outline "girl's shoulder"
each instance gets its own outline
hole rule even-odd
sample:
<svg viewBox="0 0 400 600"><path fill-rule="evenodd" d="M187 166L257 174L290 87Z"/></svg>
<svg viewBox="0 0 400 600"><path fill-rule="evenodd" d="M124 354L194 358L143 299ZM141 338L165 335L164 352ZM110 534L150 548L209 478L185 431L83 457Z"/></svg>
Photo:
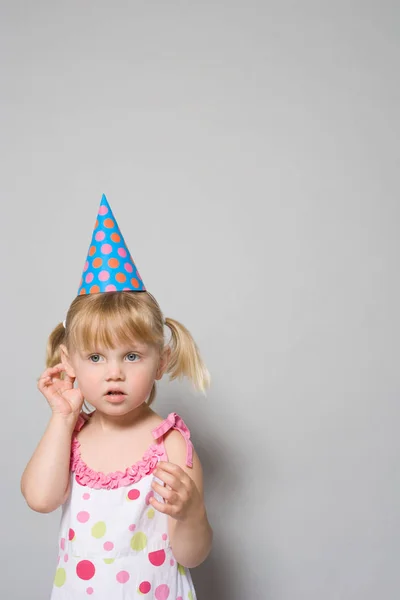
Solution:
<svg viewBox="0 0 400 600"><path fill-rule="evenodd" d="M193 468L194 459L199 460L195 452L191 438L191 433L189 428L181 416L174 412L168 415L153 431L153 435L155 439L161 441L165 449L165 455L169 461L174 462L182 466Z"/></svg>
<svg viewBox="0 0 400 600"><path fill-rule="evenodd" d="M184 421L180 415L175 412L170 412L167 417L163 419L157 413L153 413L157 419L157 422L155 426L152 431L154 438L157 439L164 437L169 434L173 437L177 437L172 433L176 432L180 438L184 438L184 440L190 440L191 434L189 428Z"/></svg>

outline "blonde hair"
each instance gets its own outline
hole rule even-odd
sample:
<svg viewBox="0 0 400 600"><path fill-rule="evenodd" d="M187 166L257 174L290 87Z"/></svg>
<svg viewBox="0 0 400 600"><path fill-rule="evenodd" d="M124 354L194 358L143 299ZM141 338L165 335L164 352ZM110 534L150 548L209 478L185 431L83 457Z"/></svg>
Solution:
<svg viewBox="0 0 400 600"><path fill-rule="evenodd" d="M195 388L204 393L210 382L210 375L201 357L197 346L189 331L178 321L168 318L164 319L162 312L155 298L148 292L139 292L121 291L82 295L75 298L68 311L65 326L60 322L50 334L47 345L46 364L48 368L61 362L60 344L64 344L69 351L79 349L84 352L89 352L99 346L110 349L115 348L120 344L128 343L134 339L158 348L160 352L165 348L164 332L164 324L170 329L171 338L168 344L171 350L168 365L165 372L170 374L170 380L186 378L191 380ZM154 400L156 395L156 382L154 382L148 401L149 406Z"/></svg>

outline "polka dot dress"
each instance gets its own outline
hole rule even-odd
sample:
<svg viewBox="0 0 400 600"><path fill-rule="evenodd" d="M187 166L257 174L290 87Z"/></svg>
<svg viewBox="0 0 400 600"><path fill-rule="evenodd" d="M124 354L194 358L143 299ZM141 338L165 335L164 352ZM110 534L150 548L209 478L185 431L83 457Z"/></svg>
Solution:
<svg viewBox="0 0 400 600"><path fill-rule="evenodd" d="M152 475L159 460L167 460L163 438L166 432L173 428L181 432L187 443L187 465L192 466L192 445L189 431L182 419L175 413L171 413L152 433L155 440L139 462L122 472L105 474L94 471L81 459L79 441L73 436L71 454L71 491L69 499L63 506L59 540L59 553L51 600L82 600L91 597L97 600L195 600L196 596L189 570L175 561L168 536L168 516L155 510L150 503L150 497L154 495L159 501L163 499L150 487L154 479L162 483ZM81 416L77 426L77 431L84 425L88 418Z"/></svg>

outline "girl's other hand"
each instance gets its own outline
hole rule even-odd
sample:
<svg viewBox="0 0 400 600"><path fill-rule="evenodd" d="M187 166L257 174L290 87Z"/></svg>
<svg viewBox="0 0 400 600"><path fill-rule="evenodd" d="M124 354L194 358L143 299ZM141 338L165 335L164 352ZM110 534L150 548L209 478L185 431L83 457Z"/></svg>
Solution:
<svg viewBox="0 0 400 600"><path fill-rule="evenodd" d="M164 499L164 504L151 496L150 501L154 508L163 513L167 514L176 520L184 521L188 519L196 521L202 517L205 513L204 503L194 482L188 474L178 465L164 461L158 463L157 468L152 474L164 482L166 486L161 485L155 481L152 482L153 489Z"/></svg>
<svg viewBox="0 0 400 600"><path fill-rule="evenodd" d="M59 414L65 417L74 416L77 418L81 410L84 398L79 388L74 388L74 383L75 379L67 375L64 365L60 363L45 370L39 379L37 386L48 402L54 414ZM64 371L64 376L61 380L61 375Z"/></svg>

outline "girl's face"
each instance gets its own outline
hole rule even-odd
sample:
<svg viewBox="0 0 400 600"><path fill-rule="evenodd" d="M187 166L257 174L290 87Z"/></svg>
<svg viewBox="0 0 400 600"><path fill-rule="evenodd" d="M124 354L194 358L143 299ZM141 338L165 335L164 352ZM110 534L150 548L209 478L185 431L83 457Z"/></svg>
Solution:
<svg viewBox="0 0 400 600"><path fill-rule="evenodd" d="M142 405L149 397L154 381L161 379L167 365L170 350L166 347L161 355L158 349L145 343L134 342L129 345L113 349L97 348L92 352L82 352L77 350L69 354L65 346L61 346L62 360L69 375L76 378L76 382L84 397L89 403L101 412L112 415L124 415Z"/></svg>

